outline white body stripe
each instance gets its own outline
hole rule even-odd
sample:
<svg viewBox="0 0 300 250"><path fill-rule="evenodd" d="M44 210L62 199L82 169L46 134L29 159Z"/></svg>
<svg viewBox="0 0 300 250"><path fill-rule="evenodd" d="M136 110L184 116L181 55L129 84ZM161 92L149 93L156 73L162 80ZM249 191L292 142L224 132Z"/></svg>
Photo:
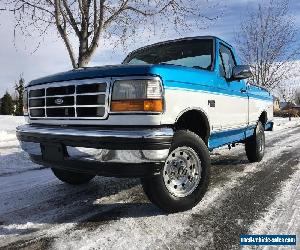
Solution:
<svg viewBox="0 0 300 250"><path fill-rule="evenodd" d="M165 89L165 100L166 105L164 114L161 123L164 124L174 124L181 114L188 110L193 109L200 110L206 114L210 123L211 131L221 131L244 127L248 125L255 125L260 115L265 110L268 114L268 120L272 120L273 116L273 105L271 101L256 99L250 99L249 104L249 118L248 115L248 99L245 93L245 97L233 96L197 91L189 91L177 89ZM209 107L209 100L215 100L215 107Z"/></svg>

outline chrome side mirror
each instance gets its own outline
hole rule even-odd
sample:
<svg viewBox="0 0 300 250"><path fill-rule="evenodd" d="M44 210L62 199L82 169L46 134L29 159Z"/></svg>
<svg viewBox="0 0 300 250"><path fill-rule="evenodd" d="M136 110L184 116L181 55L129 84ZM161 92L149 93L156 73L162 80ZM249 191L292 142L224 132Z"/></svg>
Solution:
<svg viewBox="0 0 300 250"><path fill-rule="evenodd" d="M251 69L249 65L236 65L238 66L234 66L232 72L232 80L240 80L250 78L252 75Z"/></svg>

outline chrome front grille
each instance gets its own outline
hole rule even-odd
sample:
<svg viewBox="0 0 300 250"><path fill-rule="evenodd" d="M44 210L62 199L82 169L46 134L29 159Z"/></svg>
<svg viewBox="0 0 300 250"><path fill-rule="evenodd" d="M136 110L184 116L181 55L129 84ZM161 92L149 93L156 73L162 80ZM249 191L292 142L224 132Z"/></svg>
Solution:
<svg viewBox="0 0 300 250"><path fill-rule="evenodd" d="M56 83L30 87L28 90L28 95L29 117L32 119L104 119L107 115L109 87L109 83L100 81L90 80L82 80L82 81L63 83Z"/></svg>

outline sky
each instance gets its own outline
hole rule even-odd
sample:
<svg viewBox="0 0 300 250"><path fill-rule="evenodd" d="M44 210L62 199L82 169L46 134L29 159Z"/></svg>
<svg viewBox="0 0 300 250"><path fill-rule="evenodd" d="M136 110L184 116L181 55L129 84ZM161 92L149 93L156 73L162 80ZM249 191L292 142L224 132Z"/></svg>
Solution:
<svg viewBox="0 0 300 250"><path fill-rule="evenodd" d="M14 39L14 27L15 23L14 16L10 13L0 12L0 98L6 90L13 93L13 87L21 74L24 77L26 82L44 76L71 69L70 61L66 50L63 43L54 30L48 33L42 42L41 39L34 35L29 39L24 39L21 35L17 34L16 39ZM216 7L208 9L207 14L213 16L217 14L221 16L217 20L209 24L208 28L195 29L184 31L179 34L171 29L166 34L161 34L157 31L149 34L138 34L126 50L120 46L114 49L108 40L98 48L89 66L115 64L120 63L131 50L159 41L178 38L188 36L212 35L217 36L230 43L234 42L235 33L238 31L240 22L249 11L256 7L259 0L225 0L223 1L211 0L207 2L217 3ZM290 0L290 14L294 16L296 27L300 27L300 0ZM35 52L36 45L41 41L39 49ZM300 32L298 35L300 42Z"/></svg>

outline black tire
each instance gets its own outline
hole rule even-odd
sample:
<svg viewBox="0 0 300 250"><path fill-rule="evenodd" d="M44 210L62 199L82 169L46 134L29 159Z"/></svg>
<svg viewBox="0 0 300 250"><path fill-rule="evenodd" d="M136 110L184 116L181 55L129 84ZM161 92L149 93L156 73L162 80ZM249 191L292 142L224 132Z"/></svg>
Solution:
<svg viewBox="0 0 300 250"><path fill-rule="evenodd" d="M182 147L187 147L192 149L197 155L200 162L200 166L202 167L199 184L195 188L193 192L184 197L178 197L174 195L168 190L164 181L163 173L164 169L162 169L161 174L149 178L145 178L141 180L144 191L150 201L156 205L164 211L168 213L172 213L189 210L199 203L206 191L209 183L210 173L210 167L211 163L210 159L210 155L207 147L203 141L199 136L192 132L187 130L180 130L175 133L171 147L169 153L169 157L173 150Z"/></svg>
<svg viewBox="0 0 300 250"><path fill-rule="evenodd" d="M245 149L247 157L250 162L259 162L263 159L265 148L265 137L264 128L263 124L259 121L255 130L254 135L247 139L245 143Z"/></svg>
<svg viewBox="0 0 300 250"><path fill-rule="evenodd" d="M96 176L93 175L89 175L91 174L73 172L65 170L55 168L51 168L55 176L60 180L66 183L73 185L80 185L88 182Z"/></svg>

